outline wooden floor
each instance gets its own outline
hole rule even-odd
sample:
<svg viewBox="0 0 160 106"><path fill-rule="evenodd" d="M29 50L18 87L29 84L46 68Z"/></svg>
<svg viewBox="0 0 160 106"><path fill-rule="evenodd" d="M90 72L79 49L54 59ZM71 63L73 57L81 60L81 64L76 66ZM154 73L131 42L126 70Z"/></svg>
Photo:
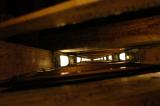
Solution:
<svg viewBox="0 0 160 106"><path fill-rule="evenodd" d="M12 91L0 92L0 106L19 106L17 105L26 106L160 106L160 100L159 102L160 94L160 72L155 72L157 73L153 73L140 75L129 77L118 78L112 79L108 79L96 81L79 83L77 84L63 85L54 87L44 88L35 89L19 91Z"/></svg>

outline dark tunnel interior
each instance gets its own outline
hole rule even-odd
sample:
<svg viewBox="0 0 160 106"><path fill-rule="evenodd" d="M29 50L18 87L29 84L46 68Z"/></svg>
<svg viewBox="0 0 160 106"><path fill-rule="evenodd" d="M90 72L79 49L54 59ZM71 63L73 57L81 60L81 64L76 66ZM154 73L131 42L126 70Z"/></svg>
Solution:
<svg viewBox="0 0 160 106"><path fill-rule="evenodd" d="M92 106L90 105L97 106L101 105L110 106L147 106L159 106L160 104L158 99L160 96L159 92L160 90L159 82L160 74L160 54L160 1L158 0L74 0L11 0L1 0L0 3L0 105L7 106L11 105L38 106L76 106ZM16 97L19 101L15 101Z"/></svg>

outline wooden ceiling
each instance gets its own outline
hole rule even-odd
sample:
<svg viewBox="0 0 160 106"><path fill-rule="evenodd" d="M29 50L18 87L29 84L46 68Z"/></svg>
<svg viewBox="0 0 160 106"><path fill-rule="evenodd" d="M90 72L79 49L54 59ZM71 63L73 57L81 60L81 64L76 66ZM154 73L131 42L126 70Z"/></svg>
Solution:
<svg viewBox="0 0 160 106"><path fill-rule="evenodd" d="M73 55L81 56L92 57L106 56L112 54L116 53L120 53L124 51L126 49L124 48L119 48L107 49L103 49L93 48L91 49L87 48L89 49L85 48L78 48L74 49L68 49L56 51L59 53Z"/></svg>
<svg viewBox="0 0 160 106"><path fill-rule="evenodd" d="M111 15L117 15L130 11L135 11L141 9L153 7L158 6L160 6L160 0L68 0L68 1L52 6L34 12L26 15L22 16L0 23L0 38L2 39L10 36L27 33L28 32L37 31L50 28L60 27L65 26L69 24L75 24L83 22L89 20L102 17L107 17Z"/></svg>
<svg viewBox="0 0 160 106"><path fill-rule="evenodd" d="M112 48L119 48L137 45L137 44L141 44L151 42L160 42L160 13L153 14L149 16L146 14L152 13L151 8L156 8L156 11L159 11L160 4L160 0L68 0L68 1L52 6L22 16L0 23L0 39L2 40L10 38L13 40L7 40L16 43L25 44L31 46L33 46L45 49L56 50L73 49L71 53L75 52L81 55L91 54L95 55L98 51L100 55L107 53L108 54L116 51L113 50L110 51L105 49ZM113 16L111 20L112 22L114 17L121 18L118 20L124 19L125 15L120 15L126 13L131 13L131 14L134 19L120 21L112 23L108 17ZM144 13L144 17L139 17L135 16L132 13L143 10L146 9ZM98 24L93 22L96 19L104 19L108 21L98 21ZM89 25L83 24L90 20L94 20L88 23ZM79 50L76 48L80 48Z"/></svg>

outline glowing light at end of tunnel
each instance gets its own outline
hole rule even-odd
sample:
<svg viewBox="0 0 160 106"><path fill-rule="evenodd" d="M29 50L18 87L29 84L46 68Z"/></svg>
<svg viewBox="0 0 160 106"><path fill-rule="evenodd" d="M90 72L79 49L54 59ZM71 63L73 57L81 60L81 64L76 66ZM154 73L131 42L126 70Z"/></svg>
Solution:
<svg viewBox="0 0 160 106"><path fill-rule="evenodd" d="M112 55L109 55L108 58L111 62L112 60Z"/></svg>
<svg viewBox="0 0 160 106"><path fill-rule="evenodd" d="M61 55L60 58L60 66L63 67L68 65L69 64L69 60L68 56Z"/></svg>
<svg viewBox="0 0 160 106"><path fill-rule="evenodd" d="M87 58L82 58L82 61L85 62L90 62L92 60Z"/></svg>
<svg viewBox="0 0 160 106"><path fill-rule="evenodd" d="M104 57L104 60L107 60L107 57Z"/></svg>
<svg viewBox="0 0 160 106"><path fill-rule="evenodd" d="M101 58L100 58L96 58L92 60L97 61L101 60Z"/></svg>
<svg viewBox="0 0 160 106"><path fill-rule="evenodd" d="M126 56L126 59L130 59L130 57L128 56Z"/></svg>
<svg viewBox="0 0 160 106"><path fill-rule="evenodd" d="M120 69L126 69L128 67L123 66L125 67L120 67Z"/></svg>
<svg viewBox="0 0 160 106"><path fill-rule="evenodd" d="M120 60L126 60L126 53L120 53L119 58L120 56Z"/></svg>
<svg viewBox="0 0 160 106"><path fill-rule="evenodd" d="M64 75L71 74L68 72L62 72L59 74Z"/></svg>
<svg viewBox="0 0 160 106"><path fill-rule="evenodd" d="M79 57L77 57L77 63L80 63L81 62L81 58Z"/></svg>

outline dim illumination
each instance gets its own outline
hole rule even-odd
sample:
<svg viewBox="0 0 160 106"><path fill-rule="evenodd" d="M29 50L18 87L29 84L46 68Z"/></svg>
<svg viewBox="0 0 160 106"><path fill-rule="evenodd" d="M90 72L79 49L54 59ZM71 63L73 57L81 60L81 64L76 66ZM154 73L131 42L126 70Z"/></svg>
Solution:
<svg viewBox="0 0 160 106"><path fill-rule="evenodd" d="M101 58L100 58L96 58L92 60L97 61L101 60Z"/></svg>
<svg viewBox="0 0 160 106"><path fill-rule="evenodd" d="M127 57L125 58L129 60L131 58L129 56L125 56Z"/></svg>
<svg viewBox="0 0 160 106"><path fill-rule="evenodd" d="M77 63L80 63L81 62L81 58L79 57L77 57Z"/></svg>
<svg viewBox="0 0 160 106"><path fill-rule="evenodd" d="M120 69L126 69L128 67L123 66L125 67L120 67Z"/></svg>
<svg viewBox="0 0 160 106"><path fill-rule="evenodd" d="M68 72L62 72L59 74L64 75L71 74Z"/></svg>
<svg viewBox="0 0 160 106"><path fill-rule="evenodd" d="M111 62L112 60L112 55L109 55L108 58Z"/></svg>
<svg viewBox="0 0 160 106"><path fill-rule="evenodd" d="M60 66L63 67L68 65L69 64L69 60L68 56L61 55L60 58Z"/></svg>
<svg viewBox="0 0 160 106"><path fill-rule="evenodd" d="M119 58L120 56L120 60L126 60L126 53L120 53Z"/></svg>

